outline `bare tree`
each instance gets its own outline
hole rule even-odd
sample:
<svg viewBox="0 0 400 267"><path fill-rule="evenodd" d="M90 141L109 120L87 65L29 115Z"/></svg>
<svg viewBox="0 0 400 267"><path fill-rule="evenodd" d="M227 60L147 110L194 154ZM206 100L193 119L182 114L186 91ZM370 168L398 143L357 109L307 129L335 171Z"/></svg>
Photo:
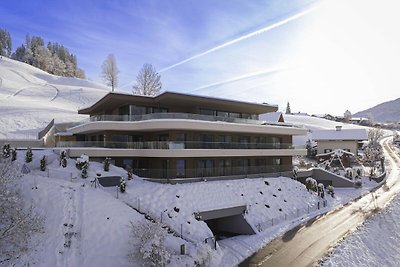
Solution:
<svg viewBox="0 0 400 267"><path fill-rule="evenodd" d="M155 69L151 64L145 63L136 78L136 83L133 87L133 94L152 96L157 95L160 91L162 86L160 73L159 75Z"/></svg>
<svg viewBox="0 0 400 267"><path fill-rule="evenodd" d="M108 86L111 86L112 91L114 91L114 90L117 85L118 81L118 77L119 69L118 71L116 60L114 55L113 54L109 54L102 64L102 67L101 76Z"/></svg>
<svg viewBox="0 0 400 267"><path fill-rule="evenodd" d="M384 134L383 130L379 128L370 128L368 132L369 145L370 144L372 146L377 146L379 144L379 140Z"/></svg>
<svg viewBox="0 0 400 267"><path fill-rule="evenodd" d="M19 172L15 166L15 162L11 163L10 157L5 159L0 159L0 265L11 266L16 259L29 248L29 242L30 238L34 233L42 230L43 219L35 214L32 207L28 209L25 208L24 202L18 188L21 182Z"/></svg>

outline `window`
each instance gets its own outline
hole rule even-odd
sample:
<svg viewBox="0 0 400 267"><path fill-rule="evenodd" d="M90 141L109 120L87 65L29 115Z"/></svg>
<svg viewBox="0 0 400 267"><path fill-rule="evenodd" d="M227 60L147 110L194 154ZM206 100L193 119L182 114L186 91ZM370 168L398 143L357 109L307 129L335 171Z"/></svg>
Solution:
<svg viewBox="0 0 400 267"><path fill-rule="evenodd" d="M239 113L234 112L230 112L229 115L229 117L236 118L241 118L241 114Z"/></svg>
<svg viewBox="0 0 400 267"><path fill-rule="evenodd" d="M237 164L238 170L240 174L247 174L249 170L250 163L249 159L239 159L237 162Z"/></svg>
<svg viewBox="0 0 400 267"><path fill-rule="evenodd" d="M228 117L229 115L229 113L224 111L217 111L217 116L224 117Z"/></svg>
<svg viewBox="0 0 400 267"><path fill-rule="evenodd" d="M273 158L273 165L277 166L281 165L281 158Z"/></svg>
<svg viewBox="0 0 400 267"><path fill-rule="evenodd" d="M129 107L127 104L126 106L120 107L118 112L120 112L117 114L122 115L129 115Z"/></svg>
<svg viewBox="0 0 400 267"><path fill-rule="evenodd" d="M216 111L215 110L207 109L200 109L200 114L205 115L215 116L216 115Z"/></svg>
<svg viewBox="0 0 400 267"><path fill-rule="evenodd" d="M212 160L198 160L197 165L197 175L201 177L202 176L211 176L213 175L214 161Z"/></svg>
<svg viewBox="0 0 400 267"><path fill-rule="evenodd" d="M281 146L281 138L277 137L272 137L271 142L272 140L272 147L276 149L279 149Z"/></svg>
<svg viewBox="0 0 400 267"><path fill-rule="evenodd" d="M185 177L185 166L186 161L184 160L176 160L176 177Z"/></svg>
<svg viewBox="0 0 400 267"><path fill-rule="evenodd" d="M332 152L332 149L326 149L325 148L324 153L328 153Z"/></svg>
<svg viewBox="0 0 400 267"><path fill-rule="evenodd" d="M129 107L130 109L129 115L142 115L146 114L147 108L143 106L130 105Z"/></svg>
<svg viewBox="0 0 400 267"><path fill-rule="evenodd" d="M185 138L186 140L185 135L184 133L177 133L176 136L176 141L179 142L185 142Z"/></svg>
<svg viewBox="0 0 400 267"><path fill-rule="evenodd" d="M264 136L257 136L255 137L254 138L254 142L259 144L261 143L265 144L266 142L266 137Z"/></svg>

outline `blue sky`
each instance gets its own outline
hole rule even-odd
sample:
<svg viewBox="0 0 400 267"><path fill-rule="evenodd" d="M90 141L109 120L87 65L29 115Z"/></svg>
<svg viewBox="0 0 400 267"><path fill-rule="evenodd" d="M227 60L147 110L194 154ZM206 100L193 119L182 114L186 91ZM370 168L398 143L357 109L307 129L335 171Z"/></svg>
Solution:
<svg viewBox="0 0 400 267"><path fill-rule="evenodd" d="M400 43L395 35L397 19L394 10L398 5L395 0L383 0L378 4L372 0L310 0L198 1L170 0L148 1L22 1L2 1L0 8L0 27L9 30L13 39L13 50L23 42L26 34L42 36L47 41L62 43L78 57L78 65L85 70L89 79L100 81L100 66L109 53L115 54L120 72L119 90L130 91L138 71L144 63L151 63L161 72L164 90L211 95L249 101L266 102L276 104L283 110L289 100L293 111L342 114L347 108L354 113L383 101L397 98L395 91L400 82L392 69L392 64L398 55L396 45Z"/></svg>

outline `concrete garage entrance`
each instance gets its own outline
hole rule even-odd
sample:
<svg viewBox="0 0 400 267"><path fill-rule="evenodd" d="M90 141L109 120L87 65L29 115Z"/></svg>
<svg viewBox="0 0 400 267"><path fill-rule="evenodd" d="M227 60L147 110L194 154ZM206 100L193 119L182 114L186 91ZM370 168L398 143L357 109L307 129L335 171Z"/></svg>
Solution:
<svg viewBox="0 0 400 267"><path fill-rule="evenodd" d="M216 237L217 240L238 235L250 235L255 234L255 232L245 219L243 215L246 209L245 205L239 206L221 209L199 212L200 217L202 221L206 222L208 226Z"/></svg>

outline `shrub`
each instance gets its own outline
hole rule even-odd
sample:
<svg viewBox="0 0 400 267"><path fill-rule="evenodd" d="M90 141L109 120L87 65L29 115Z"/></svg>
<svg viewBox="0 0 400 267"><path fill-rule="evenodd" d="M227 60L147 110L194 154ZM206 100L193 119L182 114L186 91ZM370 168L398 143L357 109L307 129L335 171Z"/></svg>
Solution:
<svg viewBox="0 0 400 267"><path fill-rule="evenodd" d="M32 161L33 155L32 149L29 147L28 146L26 153L26 155L25 159L26 163L28 163Z"/></svg>

